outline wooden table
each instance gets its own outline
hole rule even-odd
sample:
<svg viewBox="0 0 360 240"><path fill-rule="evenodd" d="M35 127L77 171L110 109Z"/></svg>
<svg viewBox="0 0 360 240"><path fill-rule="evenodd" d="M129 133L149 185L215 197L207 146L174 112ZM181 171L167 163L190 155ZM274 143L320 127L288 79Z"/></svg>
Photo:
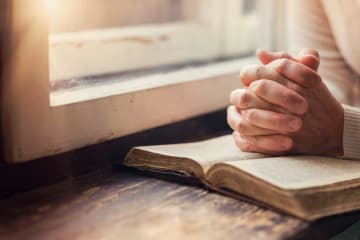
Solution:
<svg viewBox="0 0 360 240"><path fill-rule="evenodd" d="M360 212L325 219L315 223L310 223L241 201L210 192L200 187L186 185L167 181L147 176L132 170L121 168L121 169L101 171L70 179L55 185L37 189L0 200L0 239L8 240L15 239L79 239L94 240L107 239L111 240L126 239L156 239L160 240L177 239L268 239L326 239L342 231L360 218Z"/></svg>

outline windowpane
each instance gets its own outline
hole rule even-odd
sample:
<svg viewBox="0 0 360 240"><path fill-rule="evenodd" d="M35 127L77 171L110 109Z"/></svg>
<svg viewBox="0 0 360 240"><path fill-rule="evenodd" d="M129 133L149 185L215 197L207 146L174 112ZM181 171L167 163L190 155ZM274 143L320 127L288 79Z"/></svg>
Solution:
<svg viewBox="0 0 360 240"><path fill-rule="evenodd" d="M44 0L49 13L49 55L50 81L53 90L65 88L74 86L73 82L82 83L95 78L97 83L115 74L123 76L128 76L132 74L146 74L146 72L186 66L190 64L204 64L210 61L215 61L247 55L257 47L261 37L258 30L261 25L261 14L259 10L260 0L132 0Z"/></svg>

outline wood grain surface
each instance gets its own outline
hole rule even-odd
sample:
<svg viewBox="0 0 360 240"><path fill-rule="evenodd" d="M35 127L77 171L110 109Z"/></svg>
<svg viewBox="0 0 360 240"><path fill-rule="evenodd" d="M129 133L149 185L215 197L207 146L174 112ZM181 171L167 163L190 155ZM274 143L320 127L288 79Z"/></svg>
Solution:
<svg viewBox="0 0 360 240"><path fill-rule="evenodd" d="M0 201L0 233L1 239L11 240L16 239L85 239L89 240L96 239L218 239L325 239L341 231L360 217L358 213L327 219L311 224L292 217L288 216L241 201L210 192L203 188L166 181L142 175L135 171L121 168L121 169L101 171L78 177L69 179L58 184L9 197Z"/></svg>

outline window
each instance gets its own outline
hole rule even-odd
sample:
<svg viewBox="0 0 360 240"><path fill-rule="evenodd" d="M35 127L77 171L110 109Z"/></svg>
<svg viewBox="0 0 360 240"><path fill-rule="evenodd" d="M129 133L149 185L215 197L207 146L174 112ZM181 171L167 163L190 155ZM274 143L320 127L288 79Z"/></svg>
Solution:
<svg viewBox="0 0 360 240"><path fill-rule="evenodd" d="M3 0L0 5L2 38L1 104L2 110L1 120L6 161L22 162L45 156L52 155L119 137L150 128L225 108L228 103L228 93L239 85L237 75L242 66L255 60L246 56L258 46L274 45L270 31L258 31L267 24L274 24L273 14L259 12L266 5L272 5L275 1L259 0L104 0L34 0L30 1L16 0ZM264 42L262 32L268 33Z"/></svg>
<svg viewBox="0 0 360 240"><path fill-rule="evenodd" d="M50 78L52 89L56 89L60 86L64 85L64 81L72 81L68 86L75 85L85 79L98 79L107 74L113 74L179 64L186 64L246 55L252 52L258 45L260 35L258 31L261 21L259 14L258 7L260 1L254 0L138 0L131 1L123 0L79 0L75 2L70 0L46 0L50 14L49 61Z"/></svg>

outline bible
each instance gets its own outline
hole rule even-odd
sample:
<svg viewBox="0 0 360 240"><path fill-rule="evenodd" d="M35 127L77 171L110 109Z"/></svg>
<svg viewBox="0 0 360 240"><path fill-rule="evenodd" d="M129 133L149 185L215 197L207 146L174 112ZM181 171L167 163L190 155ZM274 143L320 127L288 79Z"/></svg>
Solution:
<svg viewBox="0 0 360 240"><path fill-rule="evenodd" d="M232 196L246 197L262 204L303 219L311 221L328 216L360 209L360 162L356 161L325 157L313 156L290 156L274 157L253 153L246 153L239 150L233 142L231 135L193 143L138 147L130 150L124 161L124 165L147 171L171 173L186 177L195 177L211 189Z"/></svg>

